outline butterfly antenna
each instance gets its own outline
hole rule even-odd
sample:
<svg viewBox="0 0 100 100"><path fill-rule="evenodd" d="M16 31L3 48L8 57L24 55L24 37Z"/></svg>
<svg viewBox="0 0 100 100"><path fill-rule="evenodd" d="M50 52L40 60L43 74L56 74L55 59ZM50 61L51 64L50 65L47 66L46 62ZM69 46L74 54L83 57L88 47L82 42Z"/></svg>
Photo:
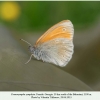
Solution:
<svg viewBox="0 0 100 100"><path fill-rule="evenodd" d="M25 42L31 46L33 46L31 44L23 39L19 39Z"/></svg>

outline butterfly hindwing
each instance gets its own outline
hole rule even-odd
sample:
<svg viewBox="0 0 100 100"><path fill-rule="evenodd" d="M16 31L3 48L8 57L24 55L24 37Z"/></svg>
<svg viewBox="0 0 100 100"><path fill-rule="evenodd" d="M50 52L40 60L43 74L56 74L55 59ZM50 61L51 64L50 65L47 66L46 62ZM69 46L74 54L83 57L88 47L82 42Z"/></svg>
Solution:
<svg viewBox="0 0 100 100"><path fill-rule="evenodd" d="M57 39L59 38L55 39L49 41L42 44L38 47L37 46L37 51L39 48L40 52L38 52L38 54L37 59L42 60L45 62L47 62L55 64L59 66L63 66L62 67L66 65L68 63L72 56L73 52L73 43L69 40L67 40L63 38Z"/></svg>

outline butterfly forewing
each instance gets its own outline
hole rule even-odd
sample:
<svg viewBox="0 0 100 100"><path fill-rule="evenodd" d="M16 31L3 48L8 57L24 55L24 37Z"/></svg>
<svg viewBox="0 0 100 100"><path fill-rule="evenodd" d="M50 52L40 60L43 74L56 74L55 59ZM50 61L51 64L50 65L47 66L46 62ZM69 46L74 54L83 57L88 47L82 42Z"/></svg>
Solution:
<svg viewBox="0 0 100 100"><path fill-rule="evenodd" d="M72 39L73 37L73 32L74 32L72 23L68 20L63 20L65 21L62 21L59 23L55 25L45 32L37 41L35 45L37 45L48 41L56 38L63 38Z"/></svg>

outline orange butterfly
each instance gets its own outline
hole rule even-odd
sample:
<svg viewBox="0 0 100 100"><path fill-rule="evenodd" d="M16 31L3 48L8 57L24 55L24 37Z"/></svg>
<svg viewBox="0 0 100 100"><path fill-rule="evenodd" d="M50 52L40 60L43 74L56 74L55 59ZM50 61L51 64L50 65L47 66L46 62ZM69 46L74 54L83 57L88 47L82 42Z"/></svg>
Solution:
<svg viewBox="0 0 100 100"><path fill-rule="evenodd" d="M31 59L33 55L37 60L43 60L41 61L46 62L54 64L62 67L66 66L72 57L74 45L73 44L73 40L74 30L73 25L70 20L65 20L63 21L62 21L53 26L42 35L37 41L33 47L30 43L29 43L26 41L22 39L20 39L29 44L29 49L32 54L31 53L30 59L25 63L28 63Z"/></svg>

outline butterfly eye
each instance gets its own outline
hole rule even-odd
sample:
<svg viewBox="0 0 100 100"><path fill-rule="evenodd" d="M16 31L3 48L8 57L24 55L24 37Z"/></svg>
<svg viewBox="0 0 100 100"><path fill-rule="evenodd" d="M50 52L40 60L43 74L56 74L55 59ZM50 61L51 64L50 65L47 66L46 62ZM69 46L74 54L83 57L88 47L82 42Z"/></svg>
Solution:
<svg viewBox="0 0 100 100"><path fill-rule="evenodd" d="M65 32L66 30L66 28L64 28L61 30Z"/></svg>

